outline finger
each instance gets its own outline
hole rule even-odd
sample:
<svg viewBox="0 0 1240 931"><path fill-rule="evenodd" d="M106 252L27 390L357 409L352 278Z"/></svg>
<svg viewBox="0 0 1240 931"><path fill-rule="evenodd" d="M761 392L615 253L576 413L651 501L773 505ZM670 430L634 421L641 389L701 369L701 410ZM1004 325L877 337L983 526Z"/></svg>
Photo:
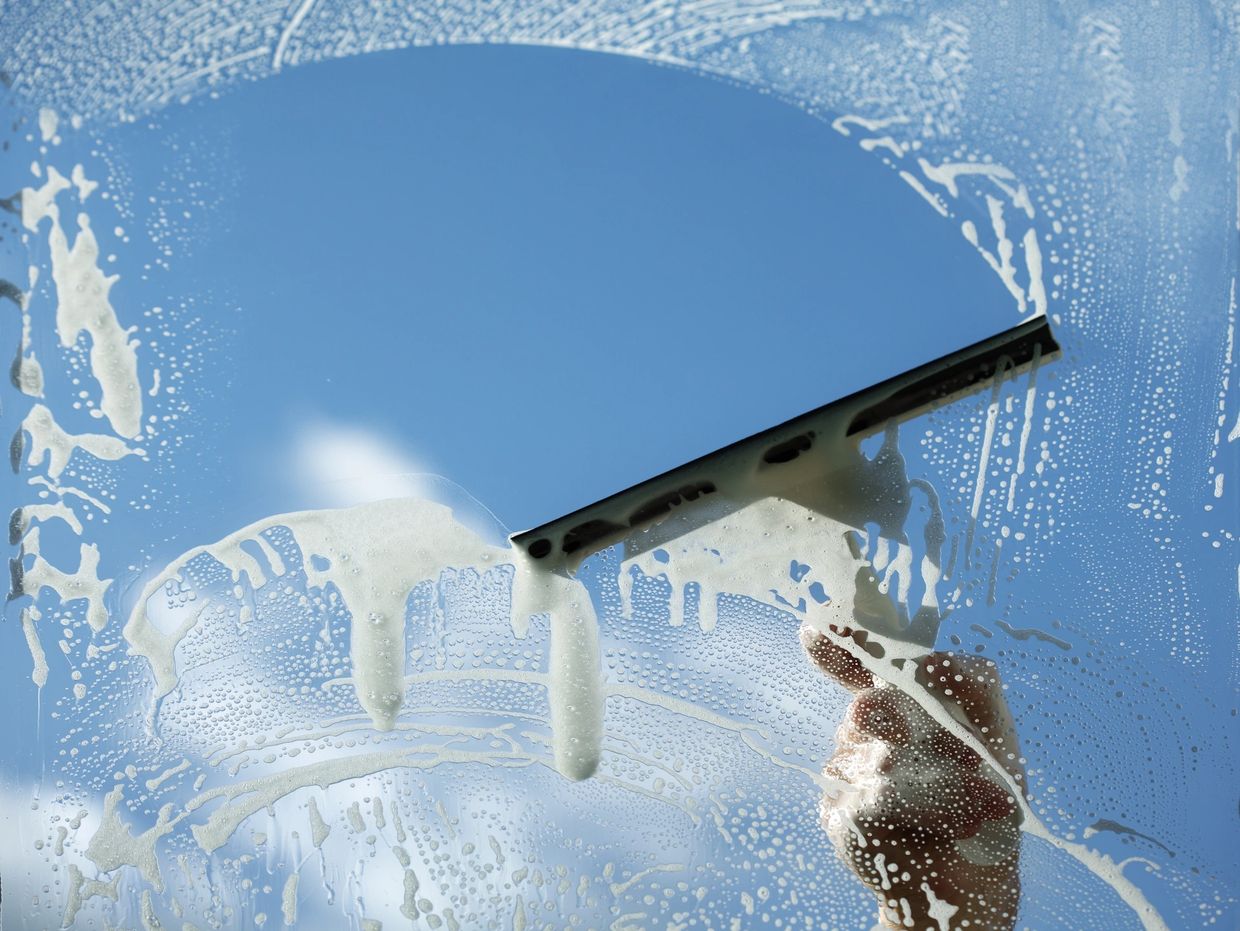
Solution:
<svg viewBox="0 0 1240 931"><path fill-rule="evenodd" d="M850 719L853 726L864 735L876 738L892 746L902 746L908 743L912 735L911 729L907 720L900 710L889 689L872 689L866 691L855 700L849 711Z"/></svg>
<svg viewBox="0 0 1240 931"><path fill-rule="evenodd" d="M856 658L844 648L808 626L802 626L800 633L801 642L808 655L823 671L850 691L857 692L872 688L874 683L873 677ZM844 628L845 636L851 635L852 631Z"/></svg>
<svg viewBox="0 0 1240 931"><path fill-rule="evenodd" d="M969 796L973 799L976 812L984 821L1000 820L1012 814L1016 808L1016 801L1006 788L996 785L988 779L978 776L965 777L964 783Z"/></svg>
<svg viewBox="0 0 1240 931"><path fill-rule="evenodd" d="M989 752L990 757L1018 780L1023 779L1023 768L1021 764L1014 720L1005 700L997 666L983 657L935 652L924 658L918 667L918 680L950 707L955 707ZM963 744L954 736L945 733L939 743L946 757L964 762Z"/></svg>
<svg viewBox="0 0 1240 931"><path fill-rule="evenodd" d="M930 654L920 662L917 672L918 681L937 696L945 705L960 712L976 732L985 733L995 729L1000 722L1004 706L996 668L992 663L972 657L960 657L941 652Z"/></svg>

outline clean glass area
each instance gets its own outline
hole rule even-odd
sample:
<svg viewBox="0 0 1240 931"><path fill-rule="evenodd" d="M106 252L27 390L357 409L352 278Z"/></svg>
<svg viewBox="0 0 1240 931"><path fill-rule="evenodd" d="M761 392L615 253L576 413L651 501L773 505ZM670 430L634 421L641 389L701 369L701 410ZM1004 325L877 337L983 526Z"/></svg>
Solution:
<svg viewBox="0 0 1240 931"><path fill-rule="evenodd" d="M0 165L0 324L14 361L0 396L14 466L0 486L10 517L11 593L4 612L0 927L18 929L209 928L992 929L1232 928L1237 921L1236 648L1240 410L1234 387L1238 204L1235 13L1212 7L819 4L367 4L343 0L6 6L0 25L5 120ZM507 538L802 413L1042 316L1062 350L1008 361L969 391L859 432L823 430L786 462L720 467L716 486L583 551L534 559Z"/></svg>

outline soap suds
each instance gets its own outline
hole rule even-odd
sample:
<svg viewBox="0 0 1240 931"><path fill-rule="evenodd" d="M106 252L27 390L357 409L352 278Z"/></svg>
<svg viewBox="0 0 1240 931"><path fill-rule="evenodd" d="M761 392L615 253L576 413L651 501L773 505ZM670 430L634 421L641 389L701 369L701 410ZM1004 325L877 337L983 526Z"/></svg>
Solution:
<svg viewBox="0 0 1240 931"><path fill-rule="evenodd" d="M93 631L101 631L107 623L108 615L104 599L113 580L100 578L98 571L100 556L97 544L82 543L79 549L79 567L72 572L66 572L52 565L41 556L35 555L31 565L22 569L20 576L20 594L27 594L36 599L45 589L53 592L64 604L83 599L87 602L86 619Z"/></svg>
<svg viewBox="0 0 1240 931"><path fill-rule="evenodd" d="M37 687L42 688L47 684L49 668L43 648L37 632L36 625L41 616L40 612L34 606L27 606L22 609L21 616L21 621L24 637L31 655L33 666L30 677Z"/></svg>
<svg viewBox="0 0 1240 931"><path fill-rule="evenodd" d="M109 293L119 276L104 274L99 267L99 248L86 214L78 214L77 221L79 231L71 248L55 216L49 238L52 260L52 272L58 295L56 319L61 346L72 347L83 332L90 336L90 369L101 391L99 407L119 436L136 439L141 434L142 392L137 373L136 341L131 339L131 331L121 327L109 299Z"/></svg>
<svg viewBox="0 0 1240 931"><path fill-rule="evenodd" d="M123 799L123 788L119 784L106 794L100 824L85 850L87 857L103 872L107 873L127 865L136 867L144 879L158 891L163 891L164 883L155 849L158 840L171 832L176 824L171 818L172 805L168 804L160 808L156 822L153 826L136 834L120 817L119 808Z"/></svg>
<svg viewBox="0 0 1240 931"><path fill-rule="evenodd" d="M308 810L311 827L311 836L314 847L321 848L331 830L322 817L314 796L308 799Z"/></svg>
<svg viewBox="0 0 1240 931"><path fill-rule="evenodd" d="M242 543L260 540L266 530L287 526L307 559L304 567L309 585L323 590L330 584L339 591L354 620L350 627L351 684L360 704L379 731L392 730L404 702L406 689L406 604L414 587L450 566L481 571L514 561L512 551L484 543L479 536L456 521L448 507L413 498L369 503L347 510L328 510L279 515L246 527L217 543L189 551L147 583L123 631L132 653L147 659L156 677L156 698L167 695L177 684L175 649L183 637L204 615L206 605L197 605L194 614L162 627L151 620L148 604L196 558L205 555L219 561L239 583L244 577L256 590L273 581ZM583 779L596 767L602 715L596 617L586 589L570 579L528 567L517 574L513 586L513 625L520 630L533 614L550 614L552 634L551 708L557 758L565 775ZM269 559L273 573L285 571L279 556Z"/></svg>
<svg viewBox="0 0 1240 931"><path fill-rule="evenodd" d="M68 866L68 897L62 919L61 927L72 927L82 906L97 896L116 902L119 896L120 875L115 876L108 882L85 878L77 864L71 863Z"/></svg>
<svg viewBox="0 0 1240 931"><path fill-rule="evenodd" d="M284 924L291 927L297 923L297 893L300 875L298 872L292 872L286 880L282 892L282 912Z"/></svg>
<svg viewBox="0 0 1240 931"><path fill-rule="evenodd" d="M19 541L33 525L46 523L52 520L59 520L65 523L73 533L80 536L83 532L83 527L76 513L62 501L24 505L15 510L10 524L11 536Z"/></svg>
<svg viewBox="0 0 1240 931"><path fill-rule="evenodd" d="M69 434L56 422L50 410L44 404L35 404L21 423L21 430L29 436L29 453L26 460L28 466L38 466L46 460L48 474L53 481L58 479L68 464L75 450L79 449L98 459L110 461L115 461L131 455L143 455L143 449L129 447L123 440L103 434Z"/></svg>
<svg viewBox="0 0 1240 931"><path fill-rule="evenodd" d="M137 342L131 339L132 331L121 327L108 295L119 276L103 274L99 266L99 248L87 214L77 215L78 232L71 247L62 227L56 197L72 183L49 165L47 180L39 189L23 189L21 201L23 226L31 232L37 232L42 219L50 220L48 243L51 255L51 270L57 293L56 327L61 346L74 347L82 333L88 334L90 341L89 357L91 373L100 388L99 407L119 436L133 439L141 435L142 392L137 373ZM93 188L80 173L80 166L75 174L81 198L85 199Z"/></svg>
<svg viewBox="0 0 1240 931"><path fill-rule="evenodd" d="M59 117L55 110L45 107L39 110L38 115L38 124L42 141L47 142L52 141L56 135L59 123Z"/></svg>

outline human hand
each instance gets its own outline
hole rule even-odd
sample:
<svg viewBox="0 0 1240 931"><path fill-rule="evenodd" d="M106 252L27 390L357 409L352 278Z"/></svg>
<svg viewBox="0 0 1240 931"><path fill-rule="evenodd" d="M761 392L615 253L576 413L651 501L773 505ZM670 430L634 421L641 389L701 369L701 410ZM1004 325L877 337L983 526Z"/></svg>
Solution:
<svg viewBox="0 0 1240 931"><path fill-rule="evenodd" d="M918 660L917 680L991 752L986 760L938 723L904 691L876 679L847 648L808 627L802 629L802 643L817 666L856 695L838 732L836 753L825 766L824 775L848 785L845 790L825 794L820 807L822 822L843 861L878 897L882 927L956 931L960 928L1006 931L1014 926L1019 898L1019 807L997 771L1001 768L1023 784L1015 732L994 664L980 657L935 652ZM865 649L867 633L833 626L831 631Z"/></svg>

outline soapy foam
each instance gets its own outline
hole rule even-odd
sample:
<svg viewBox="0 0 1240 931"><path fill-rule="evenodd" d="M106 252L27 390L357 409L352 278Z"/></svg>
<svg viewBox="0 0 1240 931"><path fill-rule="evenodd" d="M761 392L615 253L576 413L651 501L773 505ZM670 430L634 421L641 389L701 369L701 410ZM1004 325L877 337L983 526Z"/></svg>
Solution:
<svg viewBox="0 0 1240 931"><path fill-rule="evenodd" d="M10 372L12 384L28 397L41 398L44 392L44 373L33 347L33 323L29 308L30 291L23 292L14 284L0 279L0 298L9 298L17 307L21 316L21 337ZM29 286L32 291L38 279L37 268L31 267L29 271Z"/></svg>
<svg viewBox="0 0 1240 931"><path fill-rule="evenodd" d="M44 589L52 590L63 603L84 599L87 603L86 618L92 630L101 631L107 623L108 615L104 598L113 581L100 578L98 570L100 556L98 545L81 543L79 553L79 567L72 572L67 572L52 565L40 555L35 555L31 565L22 569L20 593L37 598ZM37 547L29 547L29 551L37 554Z"/></svg>
<svg viewBox="0 0 1240 931"><path fill-rule="evenodd" d="M156 699L170 693L177 683L175 649L187 633L205 616L206 604L167 631L153 621L146 606L195 559L206 554L226 567L234 581L258 589L269 583L265 568L242 546L276 527L288 527L305 555L304 566L309 586L323 589L330 583L339 591L353 618L350 628L351 688L378 731L393 729L406 694L406 604L414 587L449 566L482 570L514 561L512 551L487 544L475 533L453 519L450 508L419 499L400 499L361 505L353 509L313 511L275 516L240 530L217 543L187 552L146 585L123 631L132 653L148 660L156 679ZM549 687L558 766L572 778L586 778L597 764L602 728L602 703L596 617L587 592L577 582L525 565L513 580L513 631L524 632L531 615L551 615L552 653ZM286 570L283 561L267 543L268 564L278 576Z"/></svg>
<svg viewBox="0 0 1240 931"><path fill-rule="evenodd" d="M33 525L56 520L63 522L75 534L79 536L83 533L83 525L75 512L62 501L29 505L20 506L14 513L11 523L11 534L20 540Z"/></svg>
<svg viewBox="0 0 1240 931"><path fill-rule="evenodd" d="M44 219L51 221L48 236L52 275L57 291L56 329L62 346L73 347L84 332L90 337L89 362L91 372L101 391L99 408L119 435L131 439L140 436L143 404L137 369L136 341L130 339L132 331L121 327L108 295L119 276L104 274L99 265L99 247L86 213L77 214L78 232L71 247L61 223L56 197L73 184L78 186L80 199L85 199L94 188L77 165L71 182L50 165L42 187L22 189L21 214L23 226L34 234Z"/></svg>
<svg viewBox="0 0 1240 931"><path fill-rule="evenodd" d="M112 461L133 455L144 455L143 449L129 446L122 440L105 434L84 433L71 435L56 422L50 410L44 404L35 404L22 422L20 428L29 438L29 451L26 462L30 466L37 466L47 460L47 473L53 481L59 479L75 451L79 449L98 459Z"/></svg>
<svg viewBox="0 0 1240 931"><path fill-rule="evenodd" d="M89 355L91 373L101 388L100 409L120 436L134 439L141 434L142 392L137 373L136 341L130 338L131 332L121 327L107 295L120 276L106 276L99 268L99 247L85 213L77 216L78 233L71 248L55 215L49 237L52 259L52 272L58 293L57 330L62 346L72 347L85 332L91 339Z"/></svg>
<svg viewBox="0 0 1240 931"><path fill-rule="evenodd" d="M36 624L42 615L36 607L27 606L22 609L21 620L24 637L31 655L33 666L31 673L31 679L37 687L41 688L46 685L49 669L45 654L37 633Z"/></svg>

